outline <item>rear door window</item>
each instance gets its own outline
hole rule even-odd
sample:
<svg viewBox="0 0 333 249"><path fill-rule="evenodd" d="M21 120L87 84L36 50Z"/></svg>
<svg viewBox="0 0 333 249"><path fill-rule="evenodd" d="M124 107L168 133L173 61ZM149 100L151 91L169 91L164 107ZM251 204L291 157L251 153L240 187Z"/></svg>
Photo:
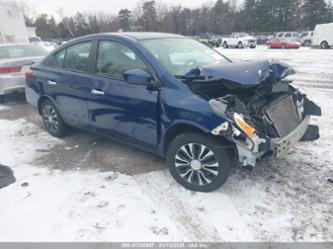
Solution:
<svg viewBox="0 0 333 249"><path fill-rule="evenodd" d="M91 42L86 42L78 44L68 47L66 50L65 57L63 63L63 68L70 70L81 72L88 72L89 70L89 59L91 46ZM58 59L59 63L61 63L63 54L59 54Z"/></svg>

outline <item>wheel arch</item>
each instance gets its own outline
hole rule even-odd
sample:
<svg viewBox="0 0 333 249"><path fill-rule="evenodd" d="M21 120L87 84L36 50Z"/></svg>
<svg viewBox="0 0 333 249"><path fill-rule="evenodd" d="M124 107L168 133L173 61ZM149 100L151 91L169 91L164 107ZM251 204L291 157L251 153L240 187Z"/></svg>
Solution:
<svg viewBox="0 0 333 249"><path fill-rule="evenodd" d="M183 133L200 133L210 137L215 140L216 140L223 145L232 149L234 149L235 145L224 137L222 136L215 136L211 134L210 130L204 128L197 125L192 124L184 122L180 123L178 123L173 125L164 133L162 146L163 144L163 154L165 155L168 149L169 145L173 140L174 138Z"/></svg>
<svg viewBox="0 0 333 249"><path fill-rule="evenodd" d="M327 48L330 48L330 46L327 40L322 40L320 44L320 47L323 48L323 44L327 44Z"/></svg>
<svg viewBox="0 0 333 249"><path fill-rule="evenodd" d="M38 113L41 115L41 110L42 104L45 100L49 100L50 101L57 107L56 103L52 100L53 99L47 96L44 95L42 96L38 99L37 106Z"/></svg>

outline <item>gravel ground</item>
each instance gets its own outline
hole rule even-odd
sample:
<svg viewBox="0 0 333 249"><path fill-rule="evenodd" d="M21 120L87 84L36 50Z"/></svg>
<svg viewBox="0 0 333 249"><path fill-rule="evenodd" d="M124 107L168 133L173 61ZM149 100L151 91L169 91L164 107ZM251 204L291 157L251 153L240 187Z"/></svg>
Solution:
<svg viewBox="0 0 333 249"><path fill-rule="evenodd" d="M4 105L0 105L0 164L10 166L14 171L17 179L16 183L0 191L0 241L285 241L333 241L333 128L333 50L326 51L303 48L299 50L271 50L261 47L254 50L246 49L221 49L221 52L233 60L246 60L272 58L286 62L294 66L298 74L293 77L295 86L300 88L322 107L324 115L311 121L321 127L321 138L317 141L309 143L300 143L286 158L275 161L267 159L260 161L254 171L236 168L224 187L210 194L194 193L183 189L170 177L162 159L99 136L75 130L64 139L51 138L45 131L40 118L25 101L23 96L13 97Z"/></svg>

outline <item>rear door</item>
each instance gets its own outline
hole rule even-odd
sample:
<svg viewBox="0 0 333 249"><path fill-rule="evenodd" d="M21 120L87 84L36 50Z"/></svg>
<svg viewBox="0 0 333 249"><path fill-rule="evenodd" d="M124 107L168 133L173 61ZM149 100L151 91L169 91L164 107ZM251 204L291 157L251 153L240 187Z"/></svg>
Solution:
<svg viewBox="0 0 333 249"><path fill-rule="evenodd" d="M96 48L96 76L91 90L96 92L90 94L88 102L89 115L92 127L97 131L115 136L123 140L127 140L135 144L142 145L149 149L154 149L157 144L157 120L158 106L157 102L158 96L158 91L153 91L144 85L131 85L124 80L124 72L128 70L139 69L145 70L151 72L149 68L142 58L134 50L119 42L108 40L101 40Z"/></svg>
<svg viewBox="0 0 333 249"><path fill-rule="evenodd" d="M91 69L91 61L90 57L91 55L92 41L86 41L68 47L56 53L54 56L57 66L54 68L50 68L46 74L40 73L41 77L45 76L44 85L44 92L54 100L62 116L67 122L76 126L85 127L89 127L90 124L88 116L87 100L86 100L92 86L92 75L90 75Z"/></svg>

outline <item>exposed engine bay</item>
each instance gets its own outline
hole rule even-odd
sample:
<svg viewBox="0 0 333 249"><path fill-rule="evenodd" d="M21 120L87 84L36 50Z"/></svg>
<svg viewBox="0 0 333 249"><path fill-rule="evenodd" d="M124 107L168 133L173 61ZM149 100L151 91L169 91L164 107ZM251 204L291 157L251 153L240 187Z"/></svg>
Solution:
<svg viewBox="0 0 333 249"><path fill-rule="evenodd" d="M193 70L190 72L186 82L194 93L201 96L207 100L216 114L226 120L212 131L212 134L216 136L222 136L236 144L239 160L244 166L249 165L255 166L257 159L269 153L273 153L273 156L277 158L287 154L291 148L301 139L314 140L319 138L319 128L314 126L309 126L310 116L312 115L321 116L321 109L298 90L291 85L291 81L284 80L285 77L295 73L293 69L287 65L281 63L265 61L260 62L230 63L231 65L219 68L209 66L205 68ZM238 74L233 78L233 70L238 64L241 69L241 74L238 67Z"/></svg>

